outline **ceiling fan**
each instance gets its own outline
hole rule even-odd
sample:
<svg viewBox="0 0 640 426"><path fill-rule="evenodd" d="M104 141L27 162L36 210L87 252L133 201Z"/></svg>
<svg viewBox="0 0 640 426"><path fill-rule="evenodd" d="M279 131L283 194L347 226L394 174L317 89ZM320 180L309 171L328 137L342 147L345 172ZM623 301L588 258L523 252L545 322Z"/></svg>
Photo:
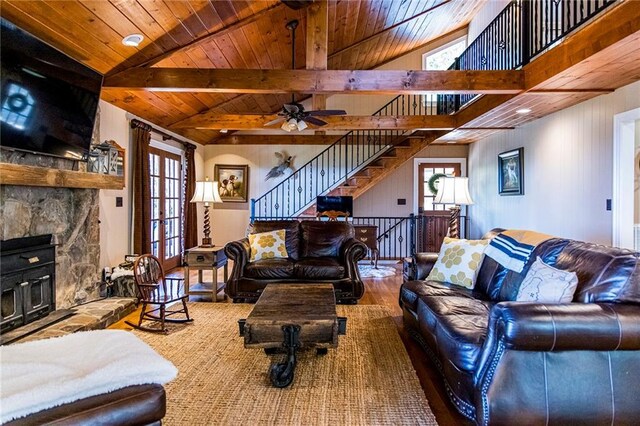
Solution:
<svg viewBox="0 0 640 426"><path fill-rule="evenodd" d="M296 130L301 131L307 128L309 123L318 126L323 126L328 123L316 117L323 116L342 115L346 115L346 111L342 110L325 110L305 111L304 106L295 101L295 97L292 93L292 98L291 103L284 104L282 109L278 114L277 118L264 124L264 127L283 122L281 129L290 132ZM295 31L299 23L296 19L286 23L286 28L290 30L292 34L292 69L295 70Z"/></svg>

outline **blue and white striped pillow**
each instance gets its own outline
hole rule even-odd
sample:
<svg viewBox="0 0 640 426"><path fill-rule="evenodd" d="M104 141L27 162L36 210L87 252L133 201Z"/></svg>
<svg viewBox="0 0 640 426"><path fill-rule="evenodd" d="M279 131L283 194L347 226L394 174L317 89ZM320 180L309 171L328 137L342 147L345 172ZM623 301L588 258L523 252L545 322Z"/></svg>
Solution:
<svg viewBox="0 0 640 426"><path fill-rule="evenodd" d="M535 248L535 246L519 242L512 238L501 233L492 239L485 251L485 255L487 255L506 268L519 273L523 271L523 269Z"/></svg>

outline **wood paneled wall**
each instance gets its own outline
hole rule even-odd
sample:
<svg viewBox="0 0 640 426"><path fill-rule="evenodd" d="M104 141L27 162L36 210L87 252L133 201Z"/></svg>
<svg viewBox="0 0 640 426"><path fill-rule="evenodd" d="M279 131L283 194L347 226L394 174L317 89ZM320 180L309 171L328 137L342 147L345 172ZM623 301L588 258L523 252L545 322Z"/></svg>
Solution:
<svg viewBox="0 0 640 426"><path fill-rule="evenodd" d="M475 203L470 209L472 238L478 238L491 228L498 227L534 230L558 236L604 244L612 244L612 213L606 210L606 200L612 198L613 134L613 115L640 107L640 81L621 88L610 94L600 96L532 122L514 130L504 131L478 142L471 144L469 154L470 191ZM497 153L524 146L524 196L499 196L497 178Z"/></svg>

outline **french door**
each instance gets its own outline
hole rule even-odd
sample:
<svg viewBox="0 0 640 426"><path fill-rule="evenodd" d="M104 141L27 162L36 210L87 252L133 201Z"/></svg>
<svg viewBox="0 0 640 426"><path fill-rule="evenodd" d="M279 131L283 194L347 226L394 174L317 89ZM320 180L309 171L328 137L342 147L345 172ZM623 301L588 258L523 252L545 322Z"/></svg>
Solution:
<svg viewBox="0 0 640 426"><path fill-rule="evenodd" d="M460 163L423 163L419 165L418 182L419 192L419 206L418 211L422 218L423 229L419 236L419 250L427 252L438 252L444 239L448 232L450 213L449 209L453 205L434 204L435 194L433 190L437 190L437 178L442 175L451 176L461 176L461 167Z"/></svg>
<svg viewBox="0 0 640 426"><path fill-rule="evenodd" d="M179 266L182 252L181 199L182 189L181 157L177 155L151 147L149 156L150 164L151 204L151 253L160 259L165 272Z"/></svg>

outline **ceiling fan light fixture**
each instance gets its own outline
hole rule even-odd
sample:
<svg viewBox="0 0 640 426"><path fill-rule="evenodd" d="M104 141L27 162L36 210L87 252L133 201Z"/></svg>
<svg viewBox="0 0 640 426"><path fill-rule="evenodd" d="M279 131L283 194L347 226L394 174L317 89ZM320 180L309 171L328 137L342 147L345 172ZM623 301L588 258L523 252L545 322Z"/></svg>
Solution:
<svg viewBox="0 0 640 426"><path fill-rule="evenodd" d="M297 129L298 131L302 131L306 129L308 126L305 121L301 120L297 122Z"/></svg>
<svg viewBox="0 0 640 426"><path fill-rule="evenodd" d="M298 128L298 124L296 119L295 118L291 118L283 123L280 129L290 132L297 129Z"/></svg>

